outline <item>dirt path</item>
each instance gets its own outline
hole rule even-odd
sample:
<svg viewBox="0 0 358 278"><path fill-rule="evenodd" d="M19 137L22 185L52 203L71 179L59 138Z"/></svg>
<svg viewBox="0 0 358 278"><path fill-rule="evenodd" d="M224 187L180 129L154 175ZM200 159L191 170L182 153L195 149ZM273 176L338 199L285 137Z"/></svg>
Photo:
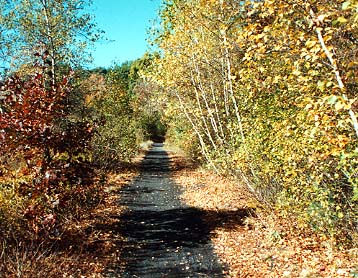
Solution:
<svg viewBox="0 0 358 278"><path fill-rule="evenodd" d="M145 157L141 165L141 173L132 183L121 189L119 204L128 208L118 216L119 226L112 229L125 239L121 244L118 265L112 265L107 271L106 277L177 277L224 277L223 272L224 267L219 263L210 240L210 228L203 220L204 211L186 205L180 201L181 191L179 186L175 184L171 178L170 157L161 144L155 144Z"/></svg>

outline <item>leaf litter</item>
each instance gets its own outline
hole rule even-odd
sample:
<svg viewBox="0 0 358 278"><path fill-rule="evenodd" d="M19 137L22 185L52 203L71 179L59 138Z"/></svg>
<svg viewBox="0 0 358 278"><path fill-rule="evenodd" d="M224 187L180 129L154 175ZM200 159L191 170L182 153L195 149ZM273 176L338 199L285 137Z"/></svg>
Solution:
<svg viewBox="0 0 358 278"><path fill-rule="evenodd" d="M262 210L260 205L245 187L237 181L222 177L206 169L183 169L174 173L173 178L177 184L181 185L186 190L182 196L183 201L195 207L210 211L233 211L245 209L256 211L244 219L241 224L233 225L228 221L215 229L211 235L215 250L221 262L229 266L226 277L358 277L358 250L333 250L328 242L314 234L306 232L300 232L297 228L295 223L288 223L281 219L275 214ZM207 217L206 221L214 221Z"/></svg>

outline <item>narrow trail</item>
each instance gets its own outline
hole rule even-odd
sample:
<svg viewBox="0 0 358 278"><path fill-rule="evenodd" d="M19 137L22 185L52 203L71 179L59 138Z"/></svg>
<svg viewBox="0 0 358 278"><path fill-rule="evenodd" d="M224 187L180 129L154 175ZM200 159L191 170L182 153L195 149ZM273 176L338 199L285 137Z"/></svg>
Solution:
<svg viewBox="0 0 358 278"><path fill-rule="evenodd" d="M148 152L142 162L140 175L130 184L121 190L119 204L128 207L118 218L119 225L115 232L121 234L124 238L118 260L120 264L111 266L105 276L110 277L139 277L144 278L149 277L153 278L160 277L210 277L214 278L224 277L223 272L224 267L219 263L215 254L209 237L210 229L204 222L202 218L204 212L196 208L191 207L181 202L179 197L181 193L180 187L174 183L171 177L170 158L168 154L163 148L163 144L154 144L153 148Z"/></svg>

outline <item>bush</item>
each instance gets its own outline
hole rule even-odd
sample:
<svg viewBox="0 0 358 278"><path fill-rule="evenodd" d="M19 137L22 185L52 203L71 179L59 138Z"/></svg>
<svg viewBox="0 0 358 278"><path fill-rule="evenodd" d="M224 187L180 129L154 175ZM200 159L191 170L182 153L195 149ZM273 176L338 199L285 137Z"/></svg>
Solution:
<svg viewBox="0 0 358 278"><path fill-rule="evenodd" d="M40 72L22 79L16 75L7 79L2 86L0 103L1 111L0 125L1 147L0 153L1 165L0 195L4 200L1 209L2 216L5 220L6 230L27 230L32 231L35 237L48 236L53 232L57 233L61 223L69 216L74 216L77 211L76 207L88 205L91 193L95 193L92 187L96 186L94 169L91 160L91 142L94 132L94 127L90 122L71 119L67 101L71 92L71 87L68 78L64 78L63 83L58 83L55 87L46 85L46 76L41 74L43 67L38 67L36 71ZM19 222L28 227L17 227ZM15 204L10 206L10 200L15 200ZM9 194L14 194L10 199Z"/></svg>

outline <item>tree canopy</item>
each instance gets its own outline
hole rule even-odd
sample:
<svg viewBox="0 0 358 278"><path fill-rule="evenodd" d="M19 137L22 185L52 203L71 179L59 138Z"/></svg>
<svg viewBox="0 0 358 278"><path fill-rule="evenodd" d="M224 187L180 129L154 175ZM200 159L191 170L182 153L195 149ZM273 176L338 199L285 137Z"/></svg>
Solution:
<svg viewBox="0 0 358 278"><path fill-rule="evenodd" d="M88 47L99 39L102 33L97 29L92 15L85 12L91 1L73 0L63 0L59 1L45 0L17 0L13 1L1 0L2 11L1 14L2 40L1 49L10 66L14 66L18 69L21 65L34 63L36 56L43 56L51 67L49 68L54 79L56 79L57 71L61 66L70 66L75 68L88 62L90 58Z"/></svg>

